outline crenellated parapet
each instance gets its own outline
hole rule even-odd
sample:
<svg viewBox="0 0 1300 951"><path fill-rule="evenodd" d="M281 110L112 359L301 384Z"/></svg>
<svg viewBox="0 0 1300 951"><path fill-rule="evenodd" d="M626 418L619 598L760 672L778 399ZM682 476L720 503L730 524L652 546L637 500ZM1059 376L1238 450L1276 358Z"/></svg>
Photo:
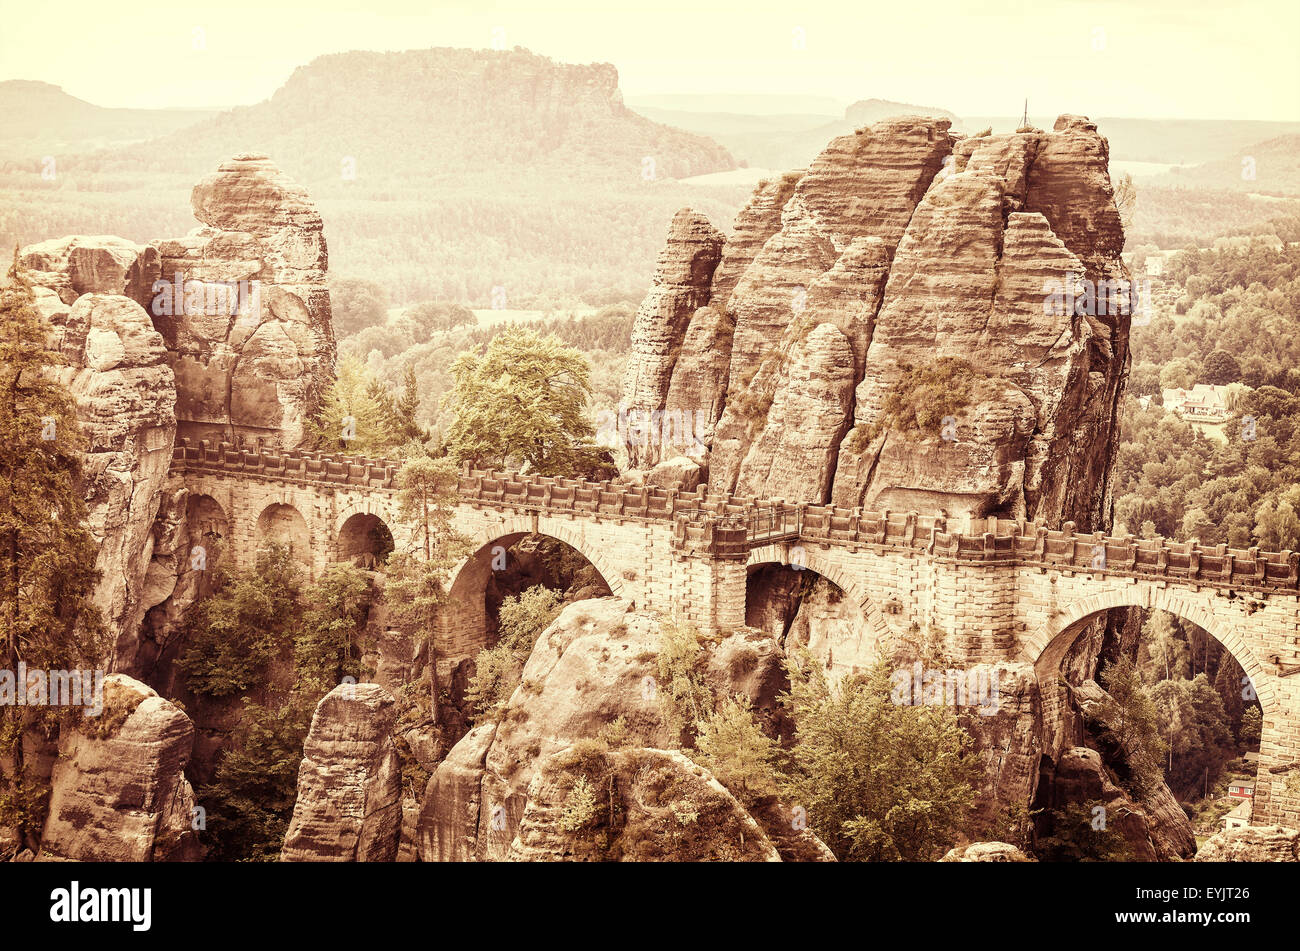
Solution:
<svg viewBox="0 0 1300 951"><path fill-rule="evenodd" d="M279 480L303 483L323 483L392 491L396 489L396 476L401 464L396 461L300 450L280 451L262 449L252 450L236 446L229 442L178 438L173 451L172 471L191 470L242 474L250 479Z"/></svg>
<svg viewBox="0 0 1300 951"><path fill-rule="evenodd" d="M472 469L466 464L457 479L457 492L466 505L508 511L601 520L671 522L674 549L683 554L742 559L753 548L776 542L796 542L832 547L914 550L940 560L1039 566L1059 570L1181 580L1209 586L1290 592L1300 591L1300 552L1203 546L1198 543L1076 532L1072 522L1055 531L1037 523L996 518L952 519L937 515L787 503L720 494L703 485L691 491L652 486ZM229 443L179 439L173 454L173 470L220 472L248 479L351 487L390 493L396 490L400 461L319 452L246 449Z"/></svg>

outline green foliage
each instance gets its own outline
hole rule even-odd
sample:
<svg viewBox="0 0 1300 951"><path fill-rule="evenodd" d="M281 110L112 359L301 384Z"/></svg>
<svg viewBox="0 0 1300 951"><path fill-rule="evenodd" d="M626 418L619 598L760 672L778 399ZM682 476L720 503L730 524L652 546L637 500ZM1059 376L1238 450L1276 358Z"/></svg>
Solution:
<svg viewBox="0 0 1300 951"><path fill-rule="evenodd" d="M1158 711L1136 665L1125 655L1115 663L1106 665L1101 672L1101 681L1109 696L1100 706L1097 719L1106 724L1125 753L1131 773L1127 780L1129 791L1139 796L1145 795L1162 780L1161 763L1165 750L1159 729Z"/></svg>
<svg viewBox="0 0 1300 951"><path fill-rule="evenodd" d="M288 632L295 616L300 573L284 546L272 546L258 552L255 567L241 570L218 568L213 595L196 603L187 615L183 634L185 647L178 663L191 690L214 698L240 694L264 683L267 667L291 639Z"/></svg>
<svg viewBox="0 0 1300 951"><path fill-rule="evenodd" d="M1241 745L1247 748L1257 748L1261 740L1262 728L1262 712L1258 705L1246 707L1242 715L1240 725L1238 738Z"/></svg>
<svg viewBox="0 0 1300 951"><path fill-rule="evenodd" d="M713 697L703 665L704 653L697 630L692 625L680 626L665 620L660 626L660 637L657 661L659 677L656 693L666 722L678 736L683 737L698 724L713 713Z"/></svg>
<svg viewBox="0 0 1300 951"><path fill-rule="evenodd" d="M476 658L474 675L466 691L466 698L475 714L475 722L499 717L506 703L519 685L524 667L538 637L560 613L564 603L560 593L539 585L505 599L499 610L498 640L495 645L479 652Z"/></svg>
<svg viewBox="0 0 1300 951"><path fill-rule="evenodd" d="M387 291L383 285L371 280L346 277L330 277L331 319L337 337L349 336L368 327L384 325L390 304Z"/></svg>
<svg viewBox="0 0 1300 951"><path fill-rule="evenodd" d="M568 832L577 832L591 825L599 813L599 801L595 790L585 775L578 778L567 795L559 820L560 828Z"/></svg>
<svg viewBox="0 0 1300 951"><path fill-rule="evenodd" d="M435 459L421 453L414 453L406 461L398 474L399 517L412 529L412 550L394 552L387 565L386 597L394 623L412 632L426 635L436 617L438 607L445 599L443 580L448 572L468 551L468 541L453 527L452 518L459 499L456 490L458 475L455 467L448 459Z"/></svg>
<svg viewBox="0 0 1300 951"><path fill-rule="evenodd" d="M468 461L476 467L502 469L518 467L544 475L573 475L583 462L575 447L593 446L594 428L586 412L591 390L588 365L581 353L565 346L555 336L542 336L532 329L514 326L493 339L484 355L463 352L450 368L456 384L447 401L456 416L445 437L448 449L457 462Z"/></svg>
<svg viewBox="0 0 1300 951"><path fill-rule="evenodd" d="M1212 687L1206 674L1202 673L1190 680L1178 679L1160 681L1151 692L1158 715L1162 736L1168 751L1165 773L1166 782L1179 796L1187 797L1216 784L1223 770L1223 764L1235 754L1235 746L1221 699Z"/></svg>
<svg viewBox="0 0 1300 951"><path fill-rule="evenodd" d="M974 785L981 777L978 758L970 749L971 740L950 711L942 707L897 705L893 702L890 666L883 658L865 674L831 685L822 669L807 654L787 661L792 688L784 698L798 728L783 791L785 801L806 808L809 825L840 859L870 861L933 861L942 855L973 820Z"/></svg>
<svg viewBox="0 0 1300 951"><path fill-rule="evenodd" d="M413 419L419 403L413 379L400 398L394 396L358 359L345 357L339 367L337 379L326 389L317 418L309 421L308 427L317 447L364 456L391 455L421 432Z"/></svg>
<svg viewBox="0 0 1300 951"><path fill-rule="evenodd" d="M928 365L917 368L905 363L899 367L900 374L885 397L882 407L882 415L867 439L873 438L885 429L937 437L941 434L942 419L946 416L956 416L970 404L975 383L981 375L969 361L951 357L941 357Z"/></svg>
<svg viewBox="0 0 1300 951"><path fill-rule="evenodd" d="M697 724L695 761L708 770L746 806L777 792L777 774L775 766L779 750L778 743L764 733L752 713L748 699L741 694L723 700L716 710Z"/></svg>
<svg viewBox="0 0 1300 951"><path fill-rule="evenodd" d="M369 577L360 569L348 563L338 563L328 567L319 580L305 589L301 600L306 605L294 644L295 667L301 684L309 684L322 695L349 676L358 682L362 679L360 638L373 603L373 592Z"/></svg>
<svg viewBox="0 0 1300 951"><path fill-rule="evenodd" d="M102 622L91 596L97 581L96 543L84 526L87 513L81 490L83 438L78 428L72 396L52 373L62 361L49 345L49 326L35 306L32 291L18 268L17 253L0 294L0 428L5 434L0 443L0 653L0 669L16 670L20 660L31 668L62 669L100 664L107 650ZM38 720L57 721L69 711L34 711L25 707L6 705L0 708L0 759L9 761L0 782L0 825L18 826L27 835L38 835L46 786L25 779L24 727Z"/></svg>
<svg viewBox="0 0 1300 951"><path fill-rule="evenodd" d="M308 695L295 695L282 704L264 705L245 699L237 733L219 762L213 783L200 789L198 797L205 805L207 830L201 836L208 848L210 861L276 861L296 802L298 776L303 748L317 700Z"/></svg>
<svg viewBox="0 0 1300 951"><path fill-rule="evenodd" d="M1099 807L1104 809L1104 805L1096 800L1080 804L1071 804L1059 810L1048 810L1043 817L1049 833L1037 837L1033 847L1034 854L1041 862L1115 862L1133 860L1132 850L1124 836L1102 820L1103 814L1093 812Z"/></svg>

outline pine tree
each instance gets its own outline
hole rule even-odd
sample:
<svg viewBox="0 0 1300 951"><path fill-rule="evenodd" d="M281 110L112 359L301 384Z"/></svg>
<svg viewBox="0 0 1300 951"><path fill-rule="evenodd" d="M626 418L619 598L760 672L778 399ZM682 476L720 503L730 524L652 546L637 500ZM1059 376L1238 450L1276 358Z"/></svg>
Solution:
<svg viewBox="0 0 1300 951"><path fill-rule="evenodd" d="M84 525L87 513L81 490L83 439L76 422L74 399L53 373L60 359L50 344L50 329L35 305L32 289L20 273L16 254L0 296L0 445L0 648L3 652L3 669L16 672L20 660L30 669L71 669L99 664L105 649L102 621L91 597L99 575L95 568L96 544ZM0 825L18 826L29 839L38 829L46 790L26 776L21 735L37 718L58 719L54 713L8 703L0 708L0 756L14 764L11 775L0 777Z"/></svg>

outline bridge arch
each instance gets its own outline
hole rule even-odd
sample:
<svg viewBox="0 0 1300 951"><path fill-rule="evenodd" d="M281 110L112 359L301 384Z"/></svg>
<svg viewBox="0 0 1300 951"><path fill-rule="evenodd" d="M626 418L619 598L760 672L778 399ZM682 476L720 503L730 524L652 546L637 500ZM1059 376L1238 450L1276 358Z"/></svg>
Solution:
<svg viewBox="0 0 1300 951"><path fill-rule="evenodd" d="M604 554L561 520L537 519L525 516L505 519L470 535L471 552L448 573L447 600L439 615L435 644L441 663L448 664L473 656L488 643L488 619L485 598L488 582L494 567L504 552L527 535L539 535L560 541L585 558L598 572L613 596L624 596L623 576Z"/></svg>
<svg viewBox="0 0 1300 951"><path fill-rule="evenodd" d="M1197 625L1217 640L1236 660L1249 677L1266 719L1277 716L1280 708L1271 671L1263 666L1232 623L1217 616L1214 612L1171 589L1139 584L1104 590L1070 602L1025 644L1020 659L1034 665L1040 683L1053 683L1064 657L1088 623L1110 609L1134 607L1164 611Z"/></svg>
<svg viewBox="0 0 1300 951"><path fill-rule="evenodd" d="M260 548L265 544L272 543L284 545L288 548L292 559L309 568L313 565L311 531L306 519L296 506L286 501L276 501L264 507L256 521L256 547Z"/></svg>
<svg viewBox="0 0 1300 951"><path fill-rule="evenodd" d="M869 635L878 642L887 640L892 634L882 612L874 601L850 574L825 557L813 546L778 542L755 548L749 554L746 565L748 571L766 564L774 564L790 567L798 566L816 573L839 587L851 601L857 605L866 621Z"/></svg>

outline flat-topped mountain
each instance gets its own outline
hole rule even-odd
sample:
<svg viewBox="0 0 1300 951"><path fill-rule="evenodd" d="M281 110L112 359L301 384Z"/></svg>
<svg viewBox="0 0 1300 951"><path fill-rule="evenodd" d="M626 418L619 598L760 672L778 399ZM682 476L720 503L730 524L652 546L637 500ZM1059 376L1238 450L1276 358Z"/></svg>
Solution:
<svg viewBox="0 0 1300 951"><path fill-rule="evenodd" d="M387 187L407 177L424 184L501 175L640 181L645 158L653 159L656 178L676 178L732 169L736 162L713 141L650 121L623 106L616 69L611 64L567 65L524 50L502 51L440 48L397 52L356 51L323 56L298 69L266 102L230 110L160 141L102 158L94 164L106 170L144 156L167 170L194 175L238 150L258 150L275 156L286 172L301 181Z"/></svg>

